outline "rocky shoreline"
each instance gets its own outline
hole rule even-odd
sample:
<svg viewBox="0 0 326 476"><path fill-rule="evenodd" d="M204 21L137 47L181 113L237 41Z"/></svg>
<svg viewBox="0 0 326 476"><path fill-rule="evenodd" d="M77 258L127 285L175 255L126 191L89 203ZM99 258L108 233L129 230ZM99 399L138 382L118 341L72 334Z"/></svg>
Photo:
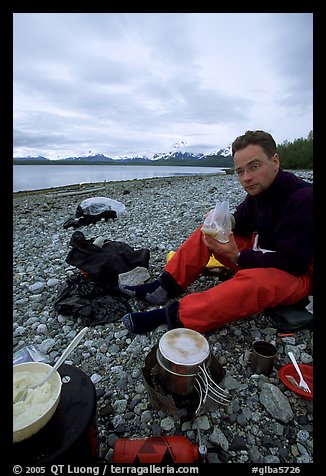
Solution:
<svg viewBox="0 0 326 476"><path fill-rule="evenodd" d="M112 463L114 442L118 438L183 435L194 443L198 443L198 435L208 451L207 463L256 463L293 465L313 462L313 402L299 397L283 385L278 376L278 368L290 362L286 354L290 349L301 363L313 365L313 331L305 328L290 336L281 337L268 316L260 315L224 326L206 335L212 352L226 372L222 385L230 394L230 404L204 407L197 417L190 416L183 408L171 411L153 406L143 374L145 359L167 329L164 325L147 335L131 335L119 320L90 327L85 338L71 356L67 363L80 368L90 377L96 388L99 455L100 462ZM71 276L75 275L77 270L65 262L73 229L62 227L67 219L75 216L76 208L81 201L97 194L62 196L51 196L45 191L17 193L13 195L13 351L33 344L53 363L84 324L80 319L58 314L53 307L59 287ZM99 194L123 203L127 211L113 220L103 221L79 228L87 239L102 237L109 240L125 242L134 249L148 248L150 252L149 273L152 279L158 277L164 267L168 251L177 249L193 230L201 224L205 213L213 207L217 200L229 199L231 211L243 198L244 194L235 175L217 175L160 178L108 183ZM274 370L269 377L254 374L242 361L243 352L257 339L263 339L276 345L278 352ZM218 272L206 270L198 280L190 286L187 292L198 292L218 283L221 277ZM134 300L129 300L132 310L148 309L150 305ZM309 171L298 171L298 175L312 182L313 174Z"/></svg>

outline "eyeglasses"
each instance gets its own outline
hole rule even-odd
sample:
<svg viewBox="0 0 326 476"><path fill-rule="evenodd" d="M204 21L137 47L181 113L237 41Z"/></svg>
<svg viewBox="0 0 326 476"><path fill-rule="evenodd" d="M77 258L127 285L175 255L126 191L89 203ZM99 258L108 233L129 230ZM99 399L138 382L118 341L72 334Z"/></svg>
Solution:
<svg viewBox="0 0 326 476"><path fill-rule="evenodd" d="M247 167L245 168L239 168L235 170L238 176L242 177L243 176L245 172L251 173L252 174L256 172L262 167L263 163L258 161L255 161Z"/></svg>

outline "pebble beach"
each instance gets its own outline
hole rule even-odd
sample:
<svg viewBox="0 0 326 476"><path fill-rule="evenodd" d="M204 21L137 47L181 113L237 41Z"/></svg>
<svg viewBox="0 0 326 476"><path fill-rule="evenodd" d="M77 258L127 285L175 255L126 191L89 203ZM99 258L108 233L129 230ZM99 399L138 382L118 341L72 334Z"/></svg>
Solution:
<svg viewBox="0 0 326 476"><path fill-rule="evenodd" d="M134 335L125 328L120 319L100 325L90 326L86 335L66 362L81 369L92 381L96 389L99 462L112 463L114 445L117 438L183 435L195 444L199 442L207 447L206 464L233 463L297 465L303 463L313 463L313 400L302 398L287 388L279 378L278 370L289 362L288 352L292 351L300 363L313 365L313 331L305 328L282 337L268 316L261 314L228 324L205 335L212 352L226 372L221 386L229 392L230 400L226 406L217 404L204 406L198 415L190 417L183 407L172 412L163 406L159 408L153 405L143 373L146 357L168 329L163 325L148 334ZM149 274L151 279L157 278L162 272L169 251L176 250L203 221L206 213L215 206L216 201L229 200L231 212L245 196L236 175L211 174L207 175L169 177L106 183L103 190L82 195L74 194L63 196L52 194L62 189L13 193L13 352L33 345L53 364L84 325L82 320L55 312L54 305L60 286L70 277L80 272L66 262L70 240L74 230L62 226L68 219L74 217L78 204L84 199L96 196L103 196L122 202L126 211L115 218L78 228L89 239L103 238L126 243L135 250L145 248L150 250ZM277 347L277 357L271 376L257 375L243 360L243 352L251 348L252 342L258 339L270 342ZM219 283L221 278L220 269L207 269L184 293L199 292ZM130 298L129 303L133 311L153 309L152 305ZM294 171L308 182L313 182L313 171Z"/></svg>

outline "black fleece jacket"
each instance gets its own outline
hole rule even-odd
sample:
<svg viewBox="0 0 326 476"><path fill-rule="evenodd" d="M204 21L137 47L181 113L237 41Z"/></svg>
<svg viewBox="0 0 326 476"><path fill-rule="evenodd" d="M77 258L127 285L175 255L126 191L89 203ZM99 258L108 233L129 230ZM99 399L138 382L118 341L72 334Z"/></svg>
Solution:
<svg viewBox="0 0 326 476"><path fill-rule="evenodd" d="M241 251L238 264L242 268L274 267L288 272L294 275L299 275L306 272L313 260L313 185L289 172L280 169L272 184L268 189L257 196L248 195L245 199L236 209L234 213L235 221L234 233L246 236L258 232L258 247L274 251L265 253L248 249Z"/></svg>

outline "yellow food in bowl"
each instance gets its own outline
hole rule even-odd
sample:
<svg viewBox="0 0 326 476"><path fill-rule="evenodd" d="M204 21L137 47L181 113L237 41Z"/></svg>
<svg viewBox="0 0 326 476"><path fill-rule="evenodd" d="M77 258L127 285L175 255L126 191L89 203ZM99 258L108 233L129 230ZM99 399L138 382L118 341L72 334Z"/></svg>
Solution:
<svg viewBox="0 0 326 476"><path fill-rule="evenodd" d="M60 374L56 372L42 385L34 389L29 390L24 401L17 401L27 387L42 381L51 370L51 366L47 364L38 362L31 362L17 365L13 367L13 441L17 442L27 438L39 431L50 419L54 413L59 403L61 390L61 379Z"/></svg>

